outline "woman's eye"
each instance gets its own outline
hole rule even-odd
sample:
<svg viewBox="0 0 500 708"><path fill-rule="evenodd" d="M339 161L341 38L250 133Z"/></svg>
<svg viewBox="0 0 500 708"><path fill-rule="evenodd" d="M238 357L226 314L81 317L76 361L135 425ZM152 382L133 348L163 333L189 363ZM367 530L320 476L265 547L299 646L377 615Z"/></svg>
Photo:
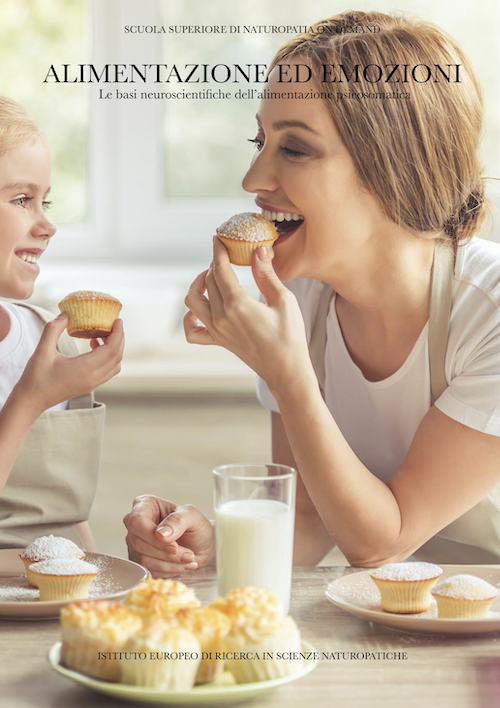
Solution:
<svg viewBox="0 0 500 708"><path fill-rule="evenodd" d="M50 207L52 204L52 202L50 201L43 201L42 203L42 207L44 211L47 211Z"/></svg>
<svg viewBox="0 0 500 708"><path fill-rule="evenodd" d="M261 150L263 146L263 142L262 140L258 138L253 138L255 139L247 139L248 141L254 144L256 149L259 151Z"/></svg>
<svg viewBox="0 0 500 708"><path fill-rule="evenodd" d="M291 157L301 157L306 155L306 153L286 147L282 147L281 150L283 152L287 155Z"/></svg>

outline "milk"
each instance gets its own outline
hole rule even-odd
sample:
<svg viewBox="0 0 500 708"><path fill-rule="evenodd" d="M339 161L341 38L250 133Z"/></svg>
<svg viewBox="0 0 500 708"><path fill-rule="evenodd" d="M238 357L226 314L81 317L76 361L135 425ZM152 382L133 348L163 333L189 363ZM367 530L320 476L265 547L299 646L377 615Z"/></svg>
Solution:
<svg viewBox="0 0 500 708"><path fill-rule="evenodd" d="M289 611L293 549L294 519L294 509L279 501L260 499L248 499L225 502L216 512L216 541L218 588L219 595L224 595L230 590L248 585L271 588L281 600L285 614Z"/></svg>

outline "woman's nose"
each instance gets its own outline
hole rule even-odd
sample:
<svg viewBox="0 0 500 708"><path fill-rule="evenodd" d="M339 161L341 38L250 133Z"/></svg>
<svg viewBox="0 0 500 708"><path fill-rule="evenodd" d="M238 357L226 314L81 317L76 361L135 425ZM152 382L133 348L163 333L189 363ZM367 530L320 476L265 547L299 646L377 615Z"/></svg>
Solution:
<svg viewBox="0 0 500 708"><path fill-rule="evenodd" d="M261 151L256 154L253 159L249 168L242 181L242 186L245 191L252 193L262 192L266 191L273 192L279 187L279 181L274 168L274 164L270 154L264 147Z"/></svg>

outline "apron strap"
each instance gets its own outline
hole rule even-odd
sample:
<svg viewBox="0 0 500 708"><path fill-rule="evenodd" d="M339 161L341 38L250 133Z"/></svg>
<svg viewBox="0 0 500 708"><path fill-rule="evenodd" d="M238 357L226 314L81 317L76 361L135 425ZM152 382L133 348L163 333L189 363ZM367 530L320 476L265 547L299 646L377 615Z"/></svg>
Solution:
<svg viewBox="0 0 500 708"><path fill-rule="evenodd" d="M432 405L438 399L447 387L447 383L445 375L445 357L447 346L452 299L455 259L455 249L444 242L436 241L435 246L431 285L428 342L430 377L431 383Z"/></svg>
<svg viewBox="0 0 500 708"><path fill-rule="evenodd" d="M455 255L454 249L450 248L446 243L436 240L435 244L430 297L429 328L429 340L428 344L432 405L447 387L445 375L445 357L447 345L453 286ZM333 289L325 283L320 295L319 303L313 326L309 349L311 359L322 395L324 398L325 374L325 356L327 336L327 318L334 293Z"/></svg>
<svg viewBox="0 0 500 708"><path fill-rule="evenodd" d="M57 348L64 356L71 357L79 355L80 352L76 344L65 330L58 341ZM95 400L93 391L89 393L69 400L68 406L69 410L87 408L93 408ZM39 316L45 324L54 319L54 314L45 309L26 302L16 302L11 303L13 304L27 308Z"/></svg>

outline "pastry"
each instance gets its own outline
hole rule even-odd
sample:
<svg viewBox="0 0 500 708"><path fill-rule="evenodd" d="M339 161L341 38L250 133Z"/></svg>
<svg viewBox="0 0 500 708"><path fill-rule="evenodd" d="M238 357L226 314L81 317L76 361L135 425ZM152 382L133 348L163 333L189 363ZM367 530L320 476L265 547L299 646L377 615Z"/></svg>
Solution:
<svg viewBox="0 0 500 708"><path fill-rule="evenodd" d="M161 619L149 624L140 631L130 636L121 651L120 660L122 683L153 688L159 691L188 691L193 687L201 656L199 640L189 631L179 627L171 627Z"/></svg>
<svg viewBox="0 0 500 708"><path fill-rule="evenodd" d="M232 217L216 229L216 234L228 250L230 262L236 265L251 265L253 252L262 246L268 250L270 257L274 257L272 246L278 235L273 223L260 214L247 212Z"/></svg>
<svg viewBox="0 0 500 708"><path fill-rule="evenodd" d="M179 626L192 632L199 640L202 654L202 658L197 671L195 683L198 684L213 681L224 669L224 660L216 655L221 652L221 643L223 639L229 632L231 625L229 618L224 614L216 609L205 607L185 608L180 610L167 621L171 626Z"/></svg>
<svg viewBox="0 0 500 708"><path fill-rule="evenodd" d="M66 296L58 305L61 312L67 313L69 318L67 329L69 335L79 338L96 338L105 337L109 335L122 307L121 302L109 294L93 291L75 291Z"/></svg>
<svg viewBox="0 0 500 708"><path fill-rule="evenodd" d="M222 651L226 653L226 667L233 675L238 684L272 679L296 673L302 668L300 633L293 619L289 616L284 616L281 610L281 604L274 592L265 588L246 587L232 590L223 598L218 598L209 606L226 614L231 623L230 632L220 640Z"/></svg>
<svg viewBox="0 0 500 708"><path fill-rule="evenodd" d="M97 576L98 570L94 565L78 559L66 558L58 558L34 563L28 567L35 580L40 593L40 601L63 601L87 598L89 586Z"/></svg>
<svg viewBox="0 0 500 708"><path fill-rule="evenodd" d="M424 612L431 606L431 599L430 590L443 572L439 566L430 563L420 562L405 562L384 565L368 573L380 591L382 609L388 612L407 614Z"/></svg>
<svg viewBox="0 0 500 708"><path fill-rule="evenodd" d="M142 628L142 620L129 609L119 602L104 601L88 601L71 603L62 609L60 618L62 630L61 662L66 666L91 676L108 681L121 681L121 671L118 659L114 654L119 651L131 635Z"/></svg>
<svg viewBox="0 0 500 708"><path fill-rule="evenodd" d="M36 579L29 569L29 566L36 562L59 558L70 558L83 559L85 555L84 551L70 540L62 537L59 537L52 535L37 538L24 549L20 555L20 557L26 569L28 582L36 587Z"/></svg>
<svg viewBox="0 0 500 708"><path fill-rule="evenodd" d="M169 579L150 579L141 583L128 593L124 601L126 605L142 618L144 624L169 616L186 607L198 607L202 604L196 597L193 591L181 582Z"/></svg>
<svg viewBox="0 0 500 708"><path fill-rule="evenodd" d="M439 618L462 618L469 619L487 617L491 604L499 596L499 590L483 579L467 574L459 574L445 579L435 586L431 592L437 604Z"/></svg>

